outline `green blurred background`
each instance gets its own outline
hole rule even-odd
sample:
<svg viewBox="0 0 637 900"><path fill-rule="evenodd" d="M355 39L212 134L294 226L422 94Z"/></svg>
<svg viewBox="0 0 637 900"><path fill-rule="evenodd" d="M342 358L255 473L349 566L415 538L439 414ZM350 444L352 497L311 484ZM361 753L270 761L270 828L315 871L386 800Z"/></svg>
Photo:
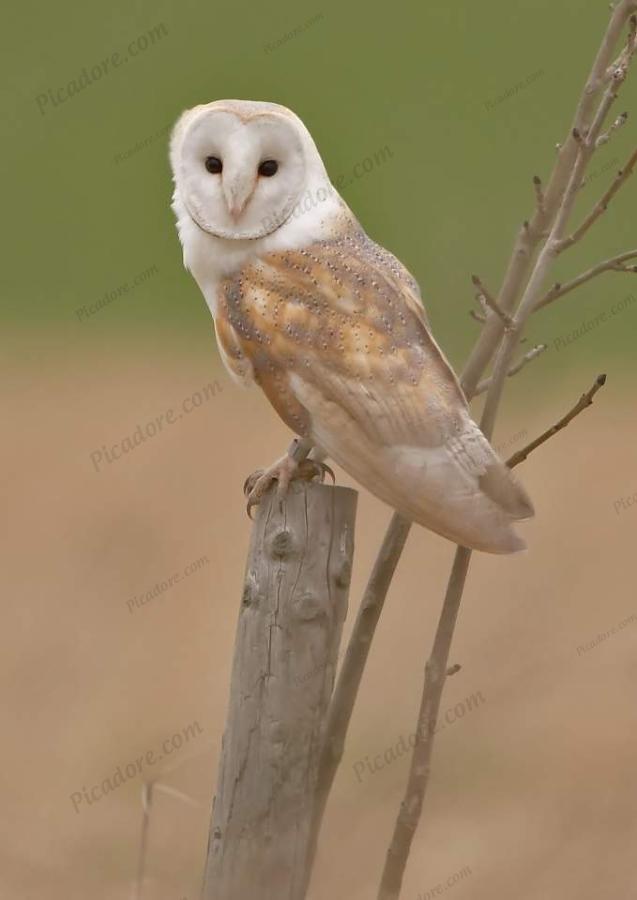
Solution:
<svg viewBox="0 0 637 900"><path fill-rule="evenodd" d="M1 41L5 223L1 291L3 446L3 626L0 641L0 701L9 720L1 748L0 896L33 900L129 900L138 862L142 776L77 814L69 798L196 720L203 734L151 774L196 801L196 807L164 793L154 803L143 900L195 900L202 871L249 529L240 488L247 473L280 455L290 436L257 391L242 392L219 365L209 313L193 279L184 271L170 204L168 130L185 107L224 97L273 100L293 108L307 124L344 196L370 234L404 260L423 288L436 337L458 369L480 329L470 316L473 271L496 291L518 227L533 206L532 175L547 176L608 19L608 4L558 0L319 5L180 2L36 5L28 1L7 10ZM445 709L481 690L486 704L438 737L427 816L414 844L403 895L412 900L467 866L473 874L447 890L450 900L592 900L634 892L634 784L637 626L631 625L588 652L576 650L635 613L633 556L637 506L635 391L636 276L612 272L534 317L528 342L547 342L549 351L509 383L495 442L512 453L562 415L601 370L610 376L595 405L519 470L538 512L525 531L531 551L515 559L474 558L453 653L462 668L445 689ZM311 900L369 900L374 891L406 776L406 758L359 782L354 767L413 731L422 674L453 549L447 541L414 528L397 574L373 649L326 823ZM635 247L634 182L628 183L607 214L554 273L561 281L605 257ZM95 471L90 456L218 380L215 398L123 459ZM579 211L594 203L635 144L635 71L615 111L629 110L628 124L596 156ZM361 491L351 609L355 608L390 514L386 507ZM55 106L51 96L116 52L128 61ZM175 587L139 608L129 602L203 557L207 561ZM617 304L619 310L572 342L565 338Z"/></svg>
<svg viewBox="0 0 637 900"><path fill-rule="evenodd" d="M438 336L453 360L460 363L476 333L466 313L470 300L469 274L476 271L496 289L517 226L532 208L531 177L548 174L556 146L568 129L576 94L586 73L607 14L604 2L587 4L576 10L568 2L414 3L371 4L207 4L188 1L181 3L115 3L106 7L67 3L35 9L30 3L13 7L2 59L3 77L6 236L2 280L3 314L10 329L44 331L68 350L103 336L115 351L122 340L169 341L194 353L210 347L209 316L194 282L183 274L169 203L171 189L165 132L184 108L222 97L269 99L291 106L308 125L334 178L388 145L393 156L344 188L344 196L374 238L391 248L416 275L423 288ZM590 313L632 291L630 280L611 276L544 314L533 326L531 336L548 340L577 326ZM626 191L607 220L564 263L564 275L617 249L629 248L634 237L631 190ZM138 55L54 108L50 99L42 112L35 98L63 86L116 51L126 55L129 44L159 27L160 33ZM622 318L559 359L543 361L543 372L604 351L629 353L637 309L632 307ZM88 321L79 322L74 311L154 265L158 272L142 287ZM610 169L582 194L588 204L627 154L633 134L629 126L598 154L593 170ZM620 106L634 90L629 84Z"/></svg>

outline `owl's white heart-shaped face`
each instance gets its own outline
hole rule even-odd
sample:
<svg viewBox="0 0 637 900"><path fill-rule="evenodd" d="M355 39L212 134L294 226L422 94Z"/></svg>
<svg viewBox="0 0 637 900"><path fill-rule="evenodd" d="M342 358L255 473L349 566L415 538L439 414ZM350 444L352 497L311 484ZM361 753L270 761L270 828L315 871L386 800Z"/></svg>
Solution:
<svg viewBox="0 0 637 900"><path fill-rule="evenodd" d="M171 153L176 188L192 219L206 232L226 239L255 239L268 234L280 227L290 216L307 182L308 159L305 137L294 119L267 109L235 109L213 104L193 110L179 128Z"/></svg>

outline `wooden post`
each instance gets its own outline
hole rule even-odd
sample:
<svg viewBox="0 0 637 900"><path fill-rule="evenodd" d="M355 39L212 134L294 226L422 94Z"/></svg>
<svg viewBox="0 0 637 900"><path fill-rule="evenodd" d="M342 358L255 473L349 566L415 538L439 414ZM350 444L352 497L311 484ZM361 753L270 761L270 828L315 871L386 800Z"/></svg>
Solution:
<svg viewBox="0 0 637 900"><path fill-rule="evenodd" d="M272 490L258 507L252 535L237 631L228 710L211 825L203 895L204 900L303 900L317 772L328 704L332 691L351 573L357 493L348 488L293 482L283 503Z"/></svg>

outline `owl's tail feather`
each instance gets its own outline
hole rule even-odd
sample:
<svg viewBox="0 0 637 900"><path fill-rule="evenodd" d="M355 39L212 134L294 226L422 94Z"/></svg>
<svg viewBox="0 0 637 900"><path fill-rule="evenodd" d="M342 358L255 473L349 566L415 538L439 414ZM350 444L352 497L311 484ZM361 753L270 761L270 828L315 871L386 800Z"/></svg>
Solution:
<svg viewBox="0 0 637 900"><path fill-rule="evenodd" d="M419 508L406 508L404 512L413 514L413 520L463 546L489 553L502 554L516 553L526 549L526 543L514 527L514 522L531 517L533 511L521 485L507 486L508 496L495 499L493 493L485 492L484 485L471 494L460 493L454 497L454 487L449 491L444 509L437 505L430 491ZM491 471L484 477L498 482L497 492L504 490L504 484L499 481L500 477Z"/></svg>
<svg viewBox="0 0 637 900"><path fill-rule="evenodd" d="M313 441L362 485L405 517L463 546L486 552L504 554L517 552L527 547L514 528L514 522L533 516L533 506L524 489L495 452L467 411L463 415L459 428L435 445L416 443L389 444L373 440L346 411L333 403L327 408L323 398L307 389L300 399L312 411Z"/></svg>
<svg viewBox="0 0 637 900"><path fill-rule="evenodd" d="M476 426L472 423L459 443L452 442L436 448L414 448L398 447L393 450L393 473L380 488L390 489L386 499L404 515L463 546L487 552L504 554L517 552L526 548L526 544L513 527L515 522L532 517L535 511L526 492L508 468L500 459Z"/></svg>

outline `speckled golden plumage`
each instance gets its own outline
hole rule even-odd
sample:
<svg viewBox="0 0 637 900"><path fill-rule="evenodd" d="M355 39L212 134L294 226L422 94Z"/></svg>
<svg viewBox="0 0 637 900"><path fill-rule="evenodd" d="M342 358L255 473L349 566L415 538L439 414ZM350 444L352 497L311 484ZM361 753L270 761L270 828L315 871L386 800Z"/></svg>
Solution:
<svg viewBox="0 0 637 900"><path fill-rule="evenodd" d="M494 455L468 415L466 402L453 372L431 335L415 281L393 255L371 241L359 227L353 226L335 237L303 248L267 254L220 283L216 319L218 341L228 367L242 380L255 380L283 420L299 436L308 438L382 499L406 515L454 539L458 535L436 519L436 507L444 505L444 490L422 490L423 476L414 485L413 473L422 469L426 453L443 448L477 483L516 518L528 513L510 475Z"/></svg>
<svg viewBox="0 0 637 900"><path fill-rule="evenodd" d="M300 402L291 379L293 374L324 395L325 401L343 403L354 417L364 413L360 424L373 440L381 442L388 425L392 432L384 436L392 442L415 439L437 440L430 432L442 412L437 438L442 441L449 426L448 415L462 397L460 388L428 330L416 283L402 265L389 253L371 241L363 232L355 229L330 241L323 241L303 249L268 254L220 283L216 321L218 341L230 369L242 380L254 377L288 426L300 436L311 437L311 418Z"/></svg>

